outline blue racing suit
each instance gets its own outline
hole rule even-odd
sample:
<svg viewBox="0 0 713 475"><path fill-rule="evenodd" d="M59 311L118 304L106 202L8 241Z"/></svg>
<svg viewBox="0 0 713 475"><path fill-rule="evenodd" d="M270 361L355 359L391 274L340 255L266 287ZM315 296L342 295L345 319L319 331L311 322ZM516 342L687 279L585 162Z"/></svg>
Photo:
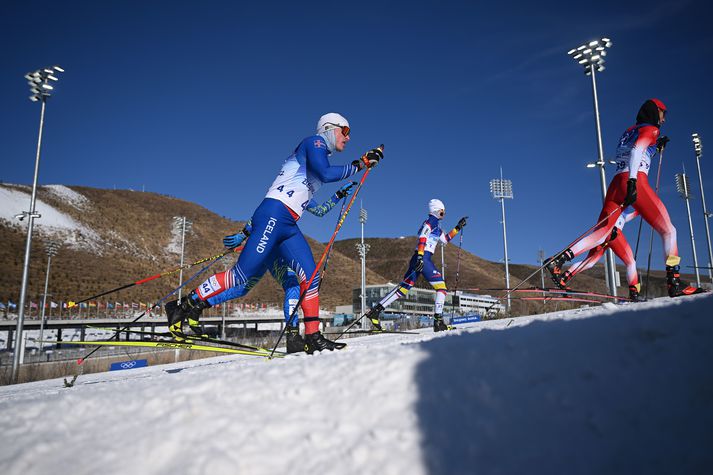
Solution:
<svg viewBox="0 0 713 475"><path fill-rule="evenodd" d="M281 285L285 293L283 307L284 316L286 324L290 324L289 320L299 299L300 291L300 287L299 282L295 273L288 265L284 258L278 257L268 268L268 270L276 281ZM237 285L216 296L209 299L208 300L211 305L217 305L227 301L245 296L250 290L247 285ZM322 217L334 207L340 198L335 194L322 204L318 205L312 200L306 210L312 214ZM246 224L244 228L239 234L240 238L233 244L235 248L252 233L253 229L251 219ZM293 325L298 322L292 322Z"/></svg>
<svg viewBox="0 0 713 475"><path fill-rule="evenodd" d="M284 163L277 177L251 218L253 232L246 241L244 249L231 270L215 274L202 283L195 291L198 298L212 304L218 301L213 299L235 286L245 286L246 293L254 286L270 265L280 258L295 272L305 296L302 302L306 335L318 331L319 319L319 297L318 292L320 277L315 271L316 267L311 250L297 224L299 218L312 201L313 195L322 183L340 181L358 172L359 168L353 164L337 166L330 165L328 157L330 153L324 138L318 134L304 139ZM314 273L314 278L311 283L307 282Z"/></svg>

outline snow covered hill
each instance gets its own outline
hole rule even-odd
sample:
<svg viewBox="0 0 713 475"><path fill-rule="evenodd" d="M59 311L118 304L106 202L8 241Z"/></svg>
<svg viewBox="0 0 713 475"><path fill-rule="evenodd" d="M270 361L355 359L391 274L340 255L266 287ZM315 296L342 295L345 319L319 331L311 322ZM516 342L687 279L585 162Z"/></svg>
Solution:
<svg viewBox="0 0 713 475"><path fill-rule="evenodd" d="M0 474L108 473L115 474L322 474L625 473L713 473L713 321L710 317L711 294L677 299L661 299L645 303L578 310L478 323L445 334L381 335L349 340L347 350L310 356L297 355L274 361L231 356L79 377L73 388L64 388L61 379L0 388Z"/></svg>

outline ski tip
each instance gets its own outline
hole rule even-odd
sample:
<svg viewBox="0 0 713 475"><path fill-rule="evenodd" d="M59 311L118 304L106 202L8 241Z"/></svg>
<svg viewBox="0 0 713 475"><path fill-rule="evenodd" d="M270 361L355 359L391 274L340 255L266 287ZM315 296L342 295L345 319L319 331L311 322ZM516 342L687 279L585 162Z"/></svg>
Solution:
<svg viewBox="0 0 713 475"><path fill-rule="evenodd" d="M83 358L79 358L77 361L78 366L79 365L82 365L84 361L84 359Z"/></svg>

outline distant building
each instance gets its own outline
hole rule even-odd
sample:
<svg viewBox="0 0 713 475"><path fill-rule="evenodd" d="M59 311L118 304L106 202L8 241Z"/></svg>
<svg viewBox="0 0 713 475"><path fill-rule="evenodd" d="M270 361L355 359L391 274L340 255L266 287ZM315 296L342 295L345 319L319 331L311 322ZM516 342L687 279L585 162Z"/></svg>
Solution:
<svg viewBox="0 0 713 475"><path fill-rule="evenodd" d="M503 312L505 308L498 299L488 295L480 295L457 291L454 296L452 291L447 294L444 306L444 313L451 313L451 307L456 314L460 315L475 314L491 317ZM396 301L383 311L384 316L391 314L402 314L432 316L435 310L435 290L413 287L406 296ZM395 284L383 284L366 286L366 303L368 309L374 306L389 292L394 288ZM358 312L361 306L360 288L354 288L353 293L353 308Z"/></svg>

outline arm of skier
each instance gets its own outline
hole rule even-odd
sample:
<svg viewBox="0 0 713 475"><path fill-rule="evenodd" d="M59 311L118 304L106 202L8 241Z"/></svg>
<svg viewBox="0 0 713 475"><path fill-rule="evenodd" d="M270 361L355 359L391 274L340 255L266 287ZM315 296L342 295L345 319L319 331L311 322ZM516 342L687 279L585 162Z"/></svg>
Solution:
<svg viewBox="0 0 713 475"><path fill-rule="evenodd" d="M428 237L432 230L428 222L424 222L420 230L418 238L417 250L416 252L421 256L423 256Z"/></svg>
<svg viewBox="0 0 713 475"><path fill-rule="evenodd" d="M462 229L467 223L467 216L461 218L454 228L447 234L442 233L440 238L442 242L447 243L451 241Z"/></svg>
<svg viewBox="0 0 713 475"><path fill-rule="evenodd" d="M352 165L357 167L359 171L365 168L372 168L378 164L383 157L383 144L376 148L369 151L363 155L359 159L352 162Z"/></svg>
<svg viewBox="0 0 713 475"><path fill-rule="evenodd" d="M630 154L629 165L629 177L627 181L627 191L624 200L620 205L624 208L634 203L637 198L637 178L639 170L644 162L643 157L648 147L656 143L659 133L659 129L654 126L644 126L639 129L639 135Z"/></svg>
<svg viewBox="0 0 713 475"><path fill-rule="evenodd" d="M359 172L359 167L353 164L348 165L332 166L329 162L327 149L323 146L319 147L312 145L306 148L306 163L308 171L319 179L323 183L328 183L342 180Z"/></svg>
<svg viewBox="0 0 713 475"><path fill-rule="evenodd" d="M322 217L332 209L340 199L350 195L354 186L358 182L349 182L341 187L338 191L327 200L319 206L313 199L312 199L305 210L316 216Z"/></svg>
<svg viewBox="0 0 713 475"><path fill-rule="evenodd" d="M226 236L223 239L224 246L229 249L233 249L237 247L251 234L252 230L252 225L251 220L248 220L243 229L239 232L235 234Z"/></svg>
<svg viewBox="0 0 713 475"><path fill-rule="evenodd" d="M639 170L643 161L642 158L648 147L656 143L659 135L659 128L652 126L645 126L640 128L639 135L630 154L629 165L629 179L636 179Z"/></svg>

